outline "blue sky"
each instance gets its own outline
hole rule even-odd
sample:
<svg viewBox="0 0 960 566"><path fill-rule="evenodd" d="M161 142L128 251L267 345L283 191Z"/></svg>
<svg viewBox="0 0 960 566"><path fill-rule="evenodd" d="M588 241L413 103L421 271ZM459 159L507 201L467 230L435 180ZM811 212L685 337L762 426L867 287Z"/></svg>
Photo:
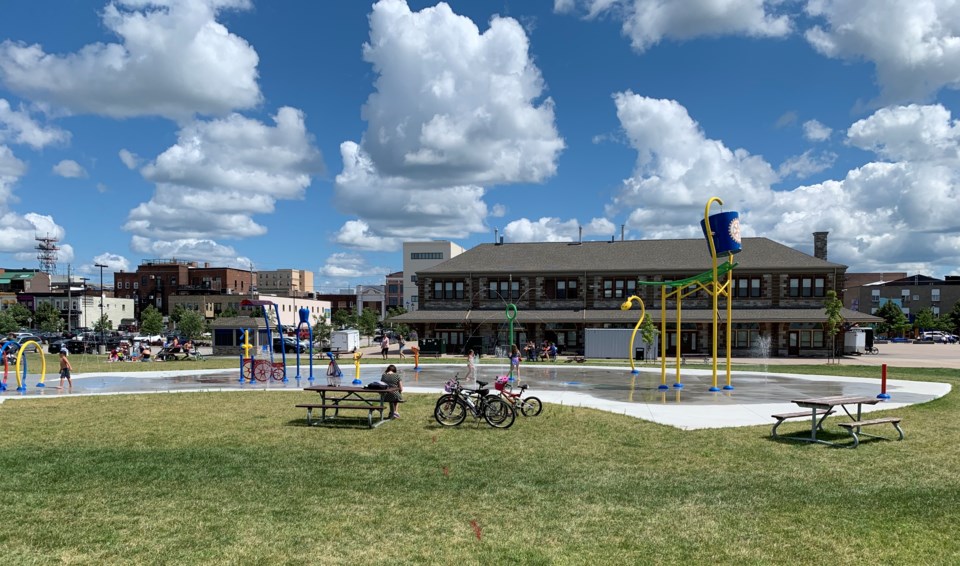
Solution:
<svg viewBox="0 0 960 566"><path fill-rule="evenodd" d="M176 0L4 2L0 19L0 266L37 267L35 236L49 234L60 239L59 270L95 274L95 262L131 271L145 258L173 258L260 269L313 269L319 288L381 282L385 273L402 269L400 246L404 240L450 239L466 247L492 241L495 228L509 241L559 241L577 239L610 239L625 227L628 238L695 237L706 199L718 195L727 210L740 210L745 235L767 236L810 253L813 231L830 231L830 258L857 271L906 271L938 276L960 273L960 130L955 121L960 70L960 10L947 0L688 0L684 1L626 0L497 2Z"/></svg>

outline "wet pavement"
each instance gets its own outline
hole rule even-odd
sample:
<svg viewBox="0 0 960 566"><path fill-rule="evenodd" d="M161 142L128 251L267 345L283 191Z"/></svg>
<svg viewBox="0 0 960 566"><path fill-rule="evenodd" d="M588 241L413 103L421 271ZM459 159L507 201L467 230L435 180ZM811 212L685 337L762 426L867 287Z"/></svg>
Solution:
<svg viewBox="0 0 960 566"><path fill-rule="evenodd" d="M527 365L521 369L521 382L529 385L529 394L539 397L545 402L593 408L632 416L685 429L713 428L773 423L771 414L801 410L790 400L831 395L866 395L875 397L880 391L880 379L872 379L789 374L786 367L771 367L771 372L733 372L732 377L733 390L711 392L712 375L709 370L683 369L681 375L682 388L675 387L676 371L668 367L666 379L667 390L662 390L660 369L643 368L636 376L627 369L578 365ZM298 381L295 367L288 368L288 381L240 383L238 370L163 371L75 375L72 389L55 389L60 377L49 375L46 387L36 387L39 376L28 376L26 392L16 392L16 379L8 378L8 390L0 393L0 403L10 399L88 395L200 391L276 390L307 395L301 388L314 384L326 384L324 365L313 367L314 381L309 382L310 369L303 367ZM932 400L949 392L949 384L888 380L887 391L893 398L875 406L865 406L864 411L888 409ZM445 382L456 374L463 375L464 365L426 365L418 372L410 366L401 366L405 392L439 394ZM492 384L496 376L506 374L507 366L481 365L477 367L478 379ZM380 378L384 365L363 365L359 378L364 384ZM353 366L341 366L344 371L343 383L348 383L356 376ZM721 369L717 385L725 385L725 375Z"/></svg>

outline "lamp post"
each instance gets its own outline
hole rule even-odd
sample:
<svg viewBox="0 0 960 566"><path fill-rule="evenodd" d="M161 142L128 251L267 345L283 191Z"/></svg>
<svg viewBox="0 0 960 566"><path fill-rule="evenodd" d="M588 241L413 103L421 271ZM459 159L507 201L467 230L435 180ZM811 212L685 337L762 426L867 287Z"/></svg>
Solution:
<svg viewBox="0 0 960 566"><path fill-rule="evenodd" d="M108 265L97 263L94 265L100 269L100 317L99 321L100 329L100 342L98 350L101 355L105 353L104 324L104 301L103 278L103 269Z"/></svg>

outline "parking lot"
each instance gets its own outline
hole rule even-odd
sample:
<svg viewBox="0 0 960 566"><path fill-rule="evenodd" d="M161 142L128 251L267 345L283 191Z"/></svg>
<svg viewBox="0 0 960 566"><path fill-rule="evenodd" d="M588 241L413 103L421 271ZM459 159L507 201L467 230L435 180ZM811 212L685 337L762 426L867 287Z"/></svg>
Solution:
<svg viewBox="0 0 960 566"><path fill-rule="evenodd" d="M864 365L878 365L886 364L893 366L917 367L955 368L960 369L960 344L922 343L888 343L875 345L879 351L879 355L847 355L841 358L841 364ZM804 358L788 357L786 358L772 358L767 361L772 365L785 365L803 363L826 363L826 358ZM733 361L740 363L757 363L756 358L738 358Z"/></svg>

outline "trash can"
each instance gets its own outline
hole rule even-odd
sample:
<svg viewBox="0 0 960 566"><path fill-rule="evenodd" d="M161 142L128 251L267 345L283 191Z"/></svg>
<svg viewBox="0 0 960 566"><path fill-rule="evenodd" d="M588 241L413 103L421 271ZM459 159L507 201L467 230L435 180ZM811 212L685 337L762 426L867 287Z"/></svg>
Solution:
<svg viewBox="0 0 960 566"><path fill-rule="evenodd" d="M635 360L641 360L641 361L645 359L645 349L643 348L635 348Z"/></svg>

